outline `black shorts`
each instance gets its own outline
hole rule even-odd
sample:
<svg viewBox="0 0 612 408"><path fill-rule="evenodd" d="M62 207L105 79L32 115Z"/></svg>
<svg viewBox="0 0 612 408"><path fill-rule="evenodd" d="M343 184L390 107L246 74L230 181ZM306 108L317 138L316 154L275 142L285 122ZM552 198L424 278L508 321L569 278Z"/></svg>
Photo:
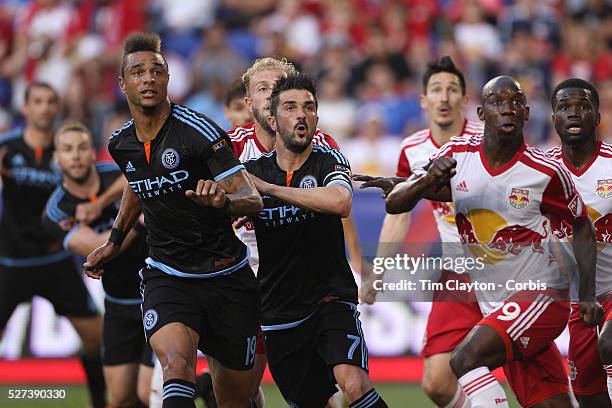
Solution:
<svg viewBox="0 0 612 408"><path fill-rule="evenodd" d="M170 275L150 266L142 269L144 301L142 306L143 314L143 323L148 342L158 329L169 323L180 322L197 332L200 336L198 348L204 353L214 358L226 367L237 370L249 370L253 365L256 347L256 340L259 323L259 297L258 284L252 271L248 264L230 274L211 278L182 278Z"/></svg>
<svg viewBox="0 0 612 408"><path fill-rule="evenodd" d="M152 367L154 364L153 353L145 338L142 322L142 313L140 304L134 305L126 305L114 303L106 299L105 305L102 358L105 366L133 363L140 363Z"/></svg>
<svg viewBox="0 0 612 408"><path fill-rule="evenodd" d="M265 342L269 367L272 375L283 396L291 407L323 408L329 399L337 390L333 370L334 365L345 364L357 366L368 371L368 353L359 318L359 314L355 304L339 301L323 303L310 318L294 328L269 331L265 331Z"/></svg>
<svg viewBox="0 0 612 408"><path fill-rule="evenodd" d="M30 267L16 267L0 266L0 329L4 328L14 310L19 303L29 301L35 295L41 296L51 302L57 314L69 317L90 317L98 315L98 310L83 281L84 276L77 267L74 257L70 256L60 261L40 266Z"/></svg>

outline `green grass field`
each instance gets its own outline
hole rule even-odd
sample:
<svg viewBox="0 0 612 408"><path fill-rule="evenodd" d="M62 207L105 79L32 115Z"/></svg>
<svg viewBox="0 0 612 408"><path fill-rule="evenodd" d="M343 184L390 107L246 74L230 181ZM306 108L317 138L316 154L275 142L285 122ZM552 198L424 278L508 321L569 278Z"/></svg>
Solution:
<svg viewBox="0 0 612 408"><path fill-rule="evenodd" d="M88 407L88 397L87 392L84 386L38 386L34 387L30 386L0 386L0 407L5 408L83 408ZM376 384L376 388L386 401L390 407L395 408L430 407L434 406L425 396L418 385L414 384ZM66 398L62 400L57 399L53 400L12 400L8 399L9 389L25 389L61 389L66 391ZM264 390L266 397L266 407L271 408L282 408L287 407L275 385L264 385ZM510 406L514 408L519 406L510 391L506 388L510 401ZM198 408L203 407L203 405L199 399L196 404Z"/></svg>

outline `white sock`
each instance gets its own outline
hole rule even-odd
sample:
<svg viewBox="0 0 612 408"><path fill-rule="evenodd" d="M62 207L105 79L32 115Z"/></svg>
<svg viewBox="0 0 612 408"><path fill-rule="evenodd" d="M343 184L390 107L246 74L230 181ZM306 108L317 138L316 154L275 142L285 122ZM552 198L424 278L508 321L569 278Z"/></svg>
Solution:
<svg viewBox="0 0 612 408"><path fill-rule="evenodd" d="M461 385L457 384L456 390L454 395L451 401L446 405L442 408L471 408L470 402L468 398Z"/></svg>
<svg viewBox="0 0 612 408"><path fill-rule="evenodd" d="M604 368L606 372L607 376L607 387L609 396L612 401L612 365L604 365Z"/></svg>
<svg viewBox="0 0 612 408"><path fill-rule="evenodd" d="M509 408L507 398L503 389L497 380L493 376L487 367L479 367L465 374L458 380L465 393L468 397L472 408Z"/></svg>

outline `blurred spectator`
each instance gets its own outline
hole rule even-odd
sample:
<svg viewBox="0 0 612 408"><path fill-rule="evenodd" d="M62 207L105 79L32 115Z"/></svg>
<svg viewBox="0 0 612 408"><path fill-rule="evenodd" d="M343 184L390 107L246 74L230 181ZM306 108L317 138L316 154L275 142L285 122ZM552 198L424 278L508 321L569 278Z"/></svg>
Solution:
<svg viewBox="0 0 612 408"><path fill-rule="evenodd" d="M345 84L344 80L333 75L328 75L318 82L318 108L319 122L318 126L325 132L331 134L338 143L342 146L344 141L349 138L352 134L356 116L356 105L354 100L348 97L345 93Z"/></svg>
<svg viewBox="0 0 612 408"><path fill-rule="evenodd" d="M396 165L396 161L389 158L395 158L399 149L400 139L386 134L384 119L382 112L374 107L369 107L364 110L360 111L358 123L358 131L357 136L339 145L351 163L352 172L355 174L365 174L375 176L381 176L394 174Z"/></svg>

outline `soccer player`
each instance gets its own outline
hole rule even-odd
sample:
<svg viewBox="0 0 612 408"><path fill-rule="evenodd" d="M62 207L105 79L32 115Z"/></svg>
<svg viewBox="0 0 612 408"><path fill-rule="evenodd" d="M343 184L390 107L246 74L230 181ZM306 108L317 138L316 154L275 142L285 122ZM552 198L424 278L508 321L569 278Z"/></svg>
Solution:
<svg viewBox="0 0 612 408"><path fill-rule="evenodd" d="M357 311L357 288L345 255L341 218L350 215L352 192L349 163L339 151L312 143L318 119L316 93L313 81L303 74L290 74L279 79L271 92L269 126L276 134L275 151L244 162L264 200L264 208L254 220L260 257L258 277L261 293L262 321L270 370L283 396L291 407L324 407L337 390L334 383L338 383L351 407L387 407L369 381L367 371L367 349Z"/></svg>
<svg viewBox="0 0 612 408"><path fill-rule="evenodd" d="M124 252L107 265L102 281L105 293L103 360L105 377L109 393L109 403L114 407L135 407L140 396L144 404L148 405L148 392L152 369L152 351L146 344L142 335L143 331L140 309L142 301L139 290L140 280L138 273L143 266L147 253L144 228L137 222L138 230L132 233L129 244L127 238L124 244ZM43 216L43 222L52 235L63 242L64 248L79 256L85 257L109 238L111 226L117 214L117 208L112 203L104 208L101 215L88 225L76 221L76 208L78 204L97 200L99 196L112 187L118 177L124 179L115 163L95 163L95 153L92 136L88 129L79 123L67 123L56 133L54 158L62 170L64 179L51 196Z"/></svg>
<svg viewBox="0 0 612 408"><path fill-rule="evenodd" d="M596 252L593 229L587 215L587 211L567 171L555 161L545 157L543 153L524 144L523 127L529 113L524 92L515 80L504 75L491 80L483 88L478 115L485 125L484 135L453 138L432 157L433 162L421 177L397 185L386 200L386 210L392 214L411 210L421 198L454 203L456 222L467 256L479 257L484 267L470 270L472 281L489 283L476 291L484 318L452 353L451 366L473 407L508 407L506 397L501 386L490 373L490 369L502 366L520 404L529 407L570 407L569 388L562 361L554 340L564 329L568 319L567 282L545 248L550 230L549 217L556 217L572 225L574 233L573 246L580 274L580 317L591 327L600 319L601 308L595 301L595 266ZM515 282L534 285L525 290L515 287Z"/></svg>
<svg viewBox="0 0 612 408"><path fill-rule="evenodd" d="M248 109L254 119L251 123L237 126L228 133L232 141L232 147L236 156L243 162L251 159L255 159L273 150L277 140L275 132L270 127L268 120L270 113L270 95L275 82L281 77L297 73L295 66L285 60L268 57L256 60L242 76L242 81L246 94L246 101ZM253 223L246 220L236 231L241 240L249 246L251 256L249 261L253 270L257 274L259 263L258 251ZM265 349L262 336L258 340L254 374L255 376L254 393L260 392L254 400L259 400L263 395L259 387L266 365ZM350 218L345 218L343 222L346 241L355 243L348 248L352 260L360 258L360 251L357 242L355 228ZM317 128L313 138L313 143L330 148L339 149L334 139ZM330 402L332 407L342 406L340 391Z"/></svg>
<svg viewBox="0 0 612 408"><path fill-rule="evenodd" d="M246 96L246 90L241 78L232 84L228 90L225 97L224 115L234 129L239 126L245 126L252 122L253 122L253 116L249 110L245 100Z"/></svg>
<svg viewBox="0 0 612 408"><path fill-rule="evenodd" d="M163 408L193 407L196 355L198 347L207 355L219 407L248 407L250 394L250 370L253 365L259 313L259 299L256 280L248 264L248 250L232 231L231 217L257 213L262 209L262 201L240 162L233 155L228 137L215 123L201 114L170 102L167 95L169 75L167 61L162 57L159 35L134 33L125 40L119 82L127 101L133 119L115 132L109 143L109 151L130 184L124 191L120 209L107 242L89 255L85 267L89 276L99 277L108 261L118 254L121 244L143 208L150 254L142 271L143 305L143 322L147 339L163 367Z"/></svg>
<svg viewBox="0 0 612 408"><path fill-rule="evenodd" d="M102 321L85 285L71 253L62 249L62 242L48 234L42 224L41 217L47 201L53 191L61 181L61 174L52 166L53 146L53 125L60 112L60 101L57 93L49 84L38 82L28 85L25 94L25 101L21 111L25 119L25 127L11 132L0 138L0 172L2 176L2 216L0 222L0 336L17 304L30 300L35 295L42 296L51 302L59 315L66 316L78 334L83 344L81 359L88 381L89 390L94 408L103 408L105 404L105 389L100 356Z"/></svg>
<svg viewBox="0 0 612 408"><path fill-rule="evenodd" d="M551 99L555 129L561 140L562 146L548 150L547 155L555 159L568 170L576 187L588 209L588 213L594 225L598 251L596 269L596 296L607 315L612 309L612 249L609 223L612 218L612 146L597 139L596 130L600 121L598 93L594 86L584 80L573 78L561 82L554 90ZM597 345L597 333L580 318L577 294L576 276L572 276L571 294L572 306L569 323L570 340L568 357L573 392L582 407L610 407L610 401L606 380L606 375ZM572 233L571 226L565 223L553 223L555 235L569 246L568 238Z"/></svg>
<svg viewBox="0 0 612 408"><path fill-rule="evenodd" d="M420 98L421 106L427 111L429 127L415 133L403 140L397 168L397 181L402 181L427 164L430 156L434 153L453 136L471 136L483 133L483 125L479 122L468 121L463 114L468 102L463 73L456 67L450 57L446 56L429 63L422 79L423 93ZM477 303L468 301L470 295L466 293L465 302L456 301L450 302L441 301L438 297L434 298L428 320L423 349L424 363L423 390L434 403L441 407L461 407L460 401L468 403L449 364L451 352L457 347L482 316ZM399 214L386 214L380 234L377 257L393 257L400 249L411 220L410 212ZM456 226L452 204L444 202L432 202L434 215L442 243L444 258L461 256L460 238ZM370 269L365 269L360 290L360 298L367 303L374 303L377 293L374 286L374 279L382 279L382 275L374 275ZM464 274L457 274L451 271L443 271L440 282L452 280L466 281L470 279ZM354 176L356 181L366 181L364 187L375 186L382 187L380 178ZM391 187L393 179L385 179Z"/></svg>

